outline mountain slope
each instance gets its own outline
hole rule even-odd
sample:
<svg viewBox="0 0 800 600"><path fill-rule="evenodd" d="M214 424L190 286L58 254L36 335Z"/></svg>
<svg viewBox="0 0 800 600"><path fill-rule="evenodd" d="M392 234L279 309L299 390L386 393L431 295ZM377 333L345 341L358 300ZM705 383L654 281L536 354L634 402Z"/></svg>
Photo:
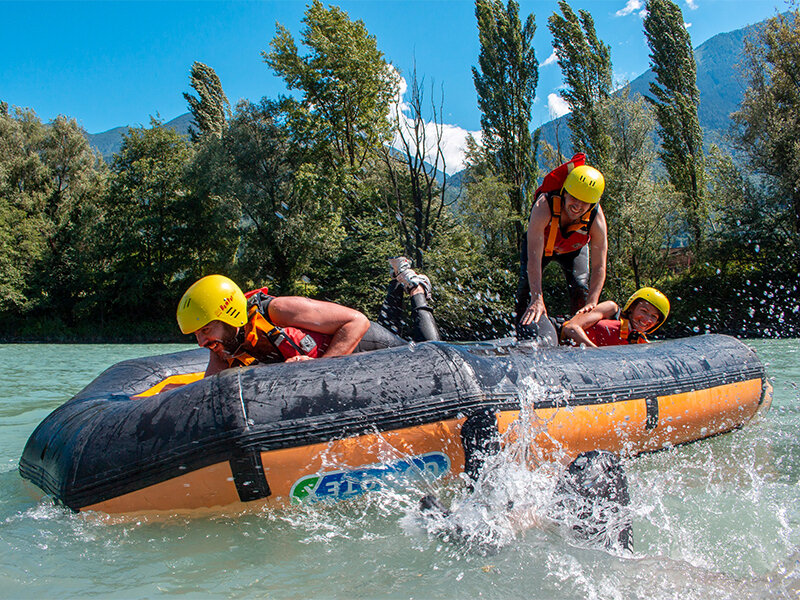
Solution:
<svg viewBox="0 0 800 600"><path fill-rule="evenodd" d="M86 137L90 145L100 153L106 161L110 162L114 154L120 150L123 135L128 132L129 126L120 126L102 133L92 134L87 133ZM170 127L179 133L188 135L189 128L193 121L190 113L185 113L165 123L165 126Z"/></svg>
<svg viewBox="0 0 800 600"><path fill-rule="evenodd" d="M742 73L743 54L745 39L755 34L765 26L763 22L730 32L718 34L697 47L694 51L697 69L697 84L700 94L700 104L698 108L698 116L704 135L704 144L723 143L732 123L730 115L739 108L746 86ZM555 147L558 139L564 155L572 154L569 139L568 114L542 125L541 130L542 139ZM651 68L628 84L632 95L650 95L649 88L650 83L655 81L655 75Z"/></svg>

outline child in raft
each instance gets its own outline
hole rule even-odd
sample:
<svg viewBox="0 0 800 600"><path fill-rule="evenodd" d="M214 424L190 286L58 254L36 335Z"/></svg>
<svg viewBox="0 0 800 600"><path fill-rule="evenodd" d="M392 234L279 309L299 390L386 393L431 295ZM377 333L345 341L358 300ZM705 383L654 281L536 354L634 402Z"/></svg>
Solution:
<svg viewBox="0 0 800 600"><path fill-rule="evenodd" d="M664 323L670 311L670 303L664 294L652 287L644 287L632 294L622 309L613 301L604 301L588 311L583 312L579 311L573 318L563 324L560 336L562 343L595 347L649 342L644 334L650 334Z"/></svg>

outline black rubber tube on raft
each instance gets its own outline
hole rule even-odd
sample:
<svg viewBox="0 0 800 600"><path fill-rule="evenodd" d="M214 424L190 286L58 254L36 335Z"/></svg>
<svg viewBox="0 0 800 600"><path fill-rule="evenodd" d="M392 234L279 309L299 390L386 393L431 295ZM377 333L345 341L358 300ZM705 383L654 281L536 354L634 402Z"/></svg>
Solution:
<svg viewBox="0 0 800 600"><path fill-rule="evenodd" d="M653 446L639 440L626 450L635 453L720 433L741 425L763 405L768 389L763 366L750 348L728 336L708 335L651 344L598 349L544 348L508 342L454 344L433 342L311 362L239 368L152 396L132 398L170 376L204 370L208 352L202 349L123 362L108 369L78 394L47 417L31 435L20 461L20 474L75 511L220 463L229 463L240 502L270 498L281 492L273 487L277 466L264 463L268 453L453 420L461 425L474 414L519 412L522 395L534 389L534 409L606 409L634 401L647 416L636 432L637 439L668 427L659 413L668 409L665 398L695 393L698 407L725 387L749 381L756 395L690 435L691 439L669 437ZM601 449L606 442L589 440L578 451ZM461 459L470 462L468 449Z"/></svg>

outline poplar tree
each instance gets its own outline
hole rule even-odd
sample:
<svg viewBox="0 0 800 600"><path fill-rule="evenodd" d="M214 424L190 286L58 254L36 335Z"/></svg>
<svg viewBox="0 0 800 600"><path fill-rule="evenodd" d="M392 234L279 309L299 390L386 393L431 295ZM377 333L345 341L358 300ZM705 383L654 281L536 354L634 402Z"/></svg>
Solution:
<svg viewBox="0 0 800 600"><path fill-rule="evenodd" d="M479 65L472 68L473 78L478 97L478 104L481 111L482 145L497 173L507 185L507 195L513 221L512 253L518 249L527 223L529 206L528 196L535 187L537 173L535 159L538 135L532 138L530 130L531 110L538 81L538 64L532 43L536 27L533 14L528 15L523 26L520 19L519 4L514 0L509 0L507 7L499 0L476 0L475 10L480 44Z"/></svg>
<svg viewBox="0 0 800 600"><path fill-rule="evenodd" d="M608 162L610 141L602 116L602 102L608 98L612 87L612 66L609 47L597 37L593 18L588 11L579 10L577 16L565 0L560 0L559 6L563 16L554 13L548 20L548 26L554 38L554 48L567 88L561 93L571 109L569 121L573 151L586 153L590 162L602 171Z"/></svg>
<svg viewBox="0 0 800 600"><path fill-rule="evenodd" d="M800 11L796 7L788 13L771 18L756 39L747 42L745 51L749 83L740 110L732 115L739 127L739 143L750 159L751 166L766 176L769 198L761 217L767 222L778 216L781 225L774 224L770 227L773 243L781 244L781 238L792 237L796 264L800 264L800 147L797 142L800 137ZM782 231L789 232L789 236L781 236Z"/></svg>
<svg viewBox="0 0 800 600"><path fill-rule="evenodd" d="M390 139L389 108L397 90L397 81L379 49L374 36L369 34L362 21L351 21L347 13L336 7L325 8L319 0L314 0L305 13L302 41L309 50L308 55L301 55L291 33L283 26L279 24L269 52L262 52L263 59L286 83L289 89L299 90L301 94L300 109L306 113L309 128L317 142L324 145L331 159L340 166L354 173L362 167L367 157Z"/></svg>
<svg viewBox="0 0 800 600"><path fill-rule="evenodd" d="M227 121L231 115L229 102L222 88L220 80L213 68L199 62L194 62L190 74L190 85L197 93L197 98L188 93L183 94L189 105L189 109L197 129L190 127L190 133L192 140L196 142L205 135L211 135L219 139L222 135Z"/></svg>
<svg viewBox="0 0 800 600"><path fill-rule="evenodd" d="M699 92L696 83L696 65L689 34L685 27L681 10L675 3L669 0L647 0L648 13L644 20L645 33L650 47L652 68L656 76L656 81L650 84L650 94L647 99L654 107L661 141L660 158L676 191L680 194L689 232L696 250L702 247L708 211L704 197L704 170L703 141L698 116Z"/></svg>

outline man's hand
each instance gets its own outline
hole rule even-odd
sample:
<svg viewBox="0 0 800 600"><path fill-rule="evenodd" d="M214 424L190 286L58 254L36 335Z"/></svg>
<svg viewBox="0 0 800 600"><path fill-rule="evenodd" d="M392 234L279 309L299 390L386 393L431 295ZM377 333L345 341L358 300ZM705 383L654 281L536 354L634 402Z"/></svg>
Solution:
<svg viewBox="0 0 800 600"><path fill-rule="evenodd" d="M543 300L542 296L537 294L532 299L520 321L521 325L530 325L531 323L538 322L541 316L546 313L546 309Z"/></svg>
<svg viewBox="0 0 800 600"><path fill-rule="evenodd" d="M579 314L591 312L597 305L597 303L593 302L589 302L575 313L577 315Z"/></svg>
<svg viewBox="0 0 800 600"><path fill-rule="evenodd" d="M313 360L313 358L309 356L305 355L295 355L297 356L290 357L285 360L285 362L289 363L290 362L299 362L304 361Z"/></svg>

